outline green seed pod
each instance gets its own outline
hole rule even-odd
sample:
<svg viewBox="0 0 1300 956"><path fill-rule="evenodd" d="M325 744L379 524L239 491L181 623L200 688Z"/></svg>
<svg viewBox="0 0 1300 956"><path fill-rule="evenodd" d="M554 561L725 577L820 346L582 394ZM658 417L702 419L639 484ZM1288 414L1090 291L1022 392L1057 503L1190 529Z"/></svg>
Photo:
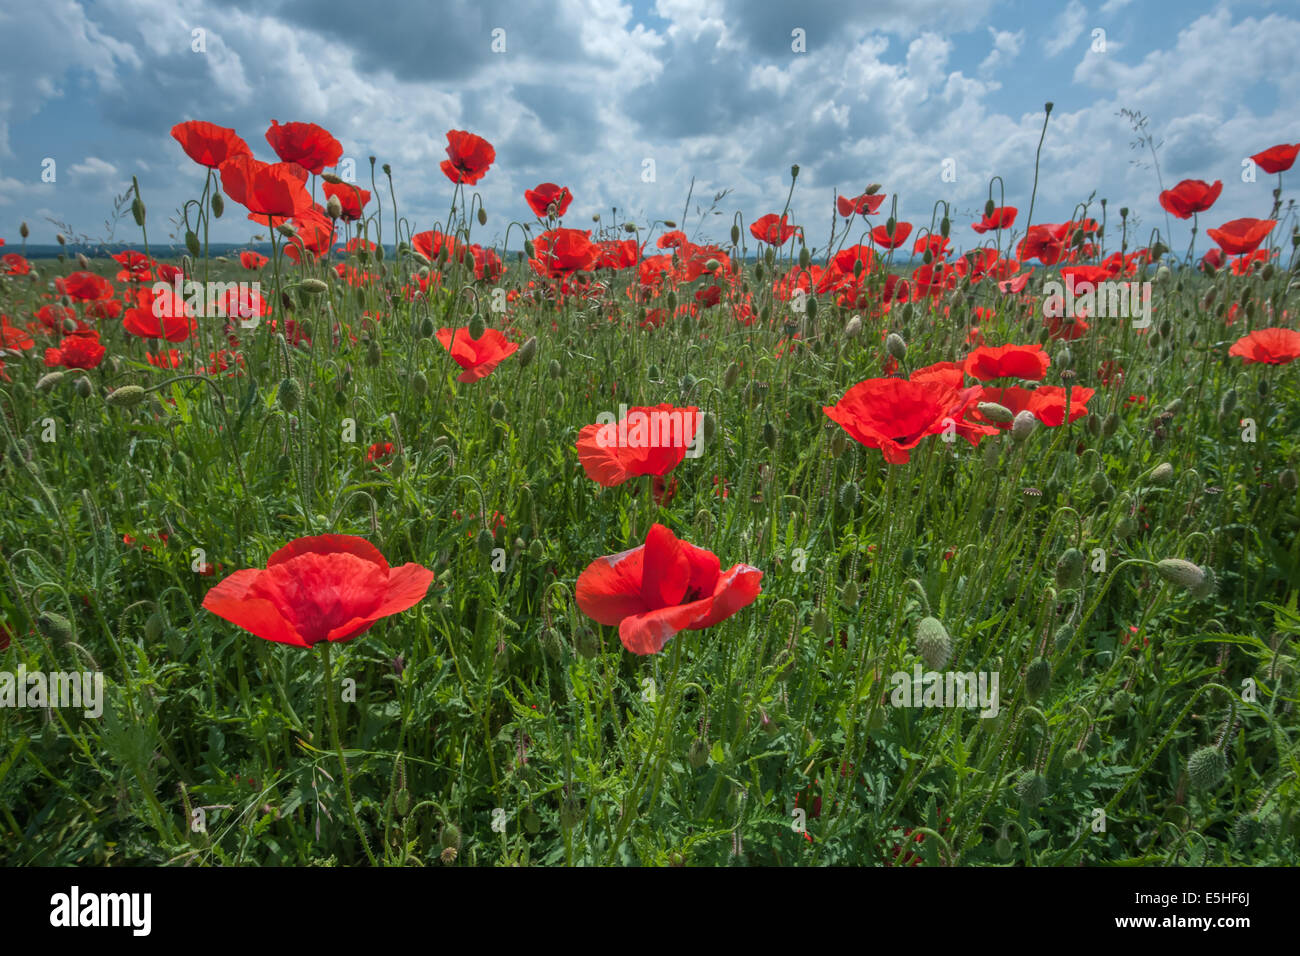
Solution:
<svg viewBox="0 0 1300 956"><path fill-rule="evenodd" d="M936 618L928 616L921 619L916 628L915 635L916 650L932 670L941 670L948 662L951 655L952 647L950 638L942 623Z"/></svg>
<svg viewBox="0 0 1300 956"><path fill-rule="evenodd" d="M1042 803L1048 792L1047 782L1043 775L1031 770L1027 770L1019 778L1014 787L1015 793L1025 807L1032 808Z"/></svg>
<svg viewBox="0 0 1300 956"><path fill-rule="evenodd" d="M72 636L72 625L68 619L57 613L47 611L41 613L37 618L37 626L41 634L50 639L61 641L69 641Z"/></svg>
<svg viewBox="0 0 1300 956"><path fill-rule="evenodd" d="M476 341L482 338L486 330L486 322L483 316L476 312L472 317L468 327L469 335L471 339Z"/></svg>
<svg viewBox="0 0 1300 956"><path fill-rule="evenodd" d="M1189 780L1195 790L1209 790L1221 782L1227 771L1226 759L1216 746L1208 745L1195 751L1188 760L1187 769Z"/></svg>
<svg viewBox="0 0 1300 956"><path fill-rule="evenodd" d="M281 381L277 394L277 400L282 409L289 413L295 412L301 403L302 393L301 387L296 379L289 377Z"/></svg>
<svg viewBox="0 0 1300 956"><path fill-rule="evenodd" d="M517 358L518 364L521 369L526 368L533 360L536 355L538 346L537 340L535 336L530 336L520 347L517 354Z"/></svg>
<svg viewBox="0 0 1300 956"><path fill-rule="evenodd" d="M114 407L124 408L136 406L146 398L146 392L143 387L135 385L125 385L116 389L105 397L105 403Z"/></svg>
<svg viewBox="0 0 1300 956"><path fill-rule="evenodd" d="M1082 551L1076 548L1069 548L1061 554L1056 566L1055 577L1058 588L1076 588L1082 583L1085 564L1085 557Z"/></svg>
<svg viewBox="0 0 1300 956"><path fill-rule="evenodd" d="M1025 684L1027 694L1031 700L1035 700L1042 696L1050 687L1052 672L1051 664L1046 658L1038 657L1030 664L1026 671Z"/></svg>

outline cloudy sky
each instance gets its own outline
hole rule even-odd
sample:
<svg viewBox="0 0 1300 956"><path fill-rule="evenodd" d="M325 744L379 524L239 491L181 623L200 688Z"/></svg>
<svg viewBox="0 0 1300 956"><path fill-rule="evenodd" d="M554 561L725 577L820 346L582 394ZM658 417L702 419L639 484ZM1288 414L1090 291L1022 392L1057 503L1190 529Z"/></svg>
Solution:
<svg viewBox="0 0 1300 956"><path fill-rule="evenodd" d="M531 220L522 192L544 181L568 185L576 197L565 224L589 229L592 215L616 207L639 221L680 218L692 176L697 200L731 189L698 235L721 239L739 210L747 222L784 205L792 162L802 167L791 209L814 245L824 244L836 191L854 196L874 181L899 200L899 219L928 224L935 200L952 202L956 235L967 237L995 174L1005 178L1007 202L1027 210L1045 100L1056 103L1045 141L1034 221L1060 221L1091 194L1131 208L1147 228L1162 223L1156 176L1120 108L1148 115L1166 187L1184 178L1223 179L1225 192L1207 221L1268 214L1275 176L1243 183L1242 159L1277 143L1300 141L1300 9L1292 2L1211 2L1207 0L1071 0L1064 3L931 0L748 2L739 0L561 0L555 4L492 0L379 0L333 7L310 0L4 0L0 5L0 236L15 244L20 220L30 222L33 242L53 242L56 220L103 240L115 197L139 176L156 241L184 200L199 195L204 176L168 135L174 123L197 118L236 128L262 160L275 159L263 135L271 120L316 122L332 130L366 186L371 154L393 166L400 211L422 229L445 217L453 188L438 169L449 129L469 129L495 144L498 161L478 186L491 218L480 240L499 239L509 219ZM229 211L213 238L242 243L258 230ZM129 215L118 225L116 239L139 241ZM1175 221L1174 243L1187 241L1186 225ZM41 180L52 159L55 182Z"/></svg>

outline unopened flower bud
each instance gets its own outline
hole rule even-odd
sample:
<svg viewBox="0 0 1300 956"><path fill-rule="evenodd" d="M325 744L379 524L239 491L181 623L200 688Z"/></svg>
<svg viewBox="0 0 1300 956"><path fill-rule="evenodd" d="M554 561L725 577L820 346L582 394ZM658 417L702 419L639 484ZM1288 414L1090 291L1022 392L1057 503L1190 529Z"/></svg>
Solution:
<svg viewBox="0 0 1300 956"><path fill-rule="evenodd" d="M131 407L140 403L146 396L146 392L143 387L136 385L125 385L116 389L105 397L105 402L114 407Z"/></svg>

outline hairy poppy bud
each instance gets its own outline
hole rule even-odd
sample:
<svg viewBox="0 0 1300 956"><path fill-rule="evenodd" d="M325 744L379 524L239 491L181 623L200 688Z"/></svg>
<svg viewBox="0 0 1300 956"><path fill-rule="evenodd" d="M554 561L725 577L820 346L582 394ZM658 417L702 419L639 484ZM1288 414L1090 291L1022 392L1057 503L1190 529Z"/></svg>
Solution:
<svg viewBox="0 0 1300 956"><path fill-rule="evenodd" d="M429 388L428 380L423 372L417 371L411 379L411 385L413 393L418 397L422 397L428 392Z"/></svg>
<svg viewBox="0 0 1300 956"><path fill-rule="evenodd" d="M521 369L527 367L533 360L536 355L538 346L536 336L531 336L522 344L518 351L517 358L518 365Z"/></svg>
<svg viewBox="0 0 1300 956"><path fill-rule="evenodd" d="M21 238L26 239L30 236L30 231L27 223L24 220L20 225L19 233Z"/></svg>
<svg viewBox="0 0 1300 956"><path fill-rule="evenodd" d="M989 402L978 402L977 408L981 416L991 422L1002 424L1012 423L1014 419L1013 413L1006 407L997 403Z"/></svg>
<svg viewBox="0 0 1300 956"><path fill-rule="evenodd" d="M430 316L425 316L422 320L418 332L421 338L429 338L433 336L436 328L433 318Z"/></svg>
<svg viewBox="0 0 1300 956"><path fill-rule="evenodd" d="M481 226L485 226L487 221L487 214L485 208L480 206L478 210L477 217L478 221Z"/></svg>
<svg viewBox="0 0 1300 956"><path fill-rule="evenodd" d="M314 278L306 278L301 281L300 286L305 293L315 296L328 292L328 286L324 281Z"/></svg>
<svg viewBox="0 0 1300 956"><path fill-rule="evenodd" d="M491 556L495 543L492 533L486 528L481 528L477 533L475 542L477 549L482 556L487 557Z"/></svg>
<svg viewBox="0 0 1300 956"><path fill-rule="evenodd" d="M289 413L296 411L300 404L302 395L301 387L297 380L291 377L286 377L280 384L277 394L277 400L282 409Z"/></svg>
<svg viewBox="0 0 1300 956"><path fill-rule="evenodd" d="M1188 760L1187 768L1189 780L1195 790L1208 790L1220 783L1227 772L1226 758L1214 745L1208 745L1195 751Z"/></svg>
<svg viewBox="0 0 1300 956"><path fill-rule="evenodd" d="M366 363L368 367L374 368L379 366L382 361L382 351L378 341L372 339L369 344L366 356Z"/></svg>
<svg viewBox="0 0 1300 956"><path fill-rule="evenodd" d="M88 399L93 393L93 386L89 378L82 376L75 381L74 387L78 396L84 399Z"/></svg>
<svg viewBox="0 0 1300 956"><path fill-rule="evenodd" d="M885 343L885 347L888 354L897 360L902 361L906 359L907 351L907 345L902 336L897 333L891 332L886 338Z"/></svg>
<svg viewBox="0 0 1300 956"><path fill-rule="evenodd" d="M1115 434L1118 428L1119 422L1119 417L1117 412L1109 412L1102 422L1101 430L1103 437L1109 438Z"/></svg>
<svg viewBox="0 0 1300 956"><path fill-rule="evenodd" d="M36 622L41 634L48 638L63 641L71 640L72 634L72 625L68 619L56 613L46 611L39 615Z"/></svg>
<svg viewBox="0 0 1300 956"><path fill-rule="evenodd" d="M915 633L915 642L917 651L929 667L934 670L941 670L949 661L952 648L950 638L942 623L936 618L927 615L918 623Z"/></svg>
<svg viewBox="0 0 1300 956"><path fill-rule="evenodd" d="M860 499L860 492L856 483L852 481L846 481L839 490L838 499L841 509L847 512L851 512L855 511Z"/></svg>
<svg viewBox="0 0 1300 956"><path fill-rule="evenodd" d="M1057 562L1055 575L1057 586L1064 589L1077 587L1082 581L1085 563L1085 556L1078 548L1069 548L1063 552Z"/></svg>
<svg viewBox="0 0 1300 956"><path fill-rule="evenodd" d="M482 337L486 330L486 322L481 314L475 313L472 317L468 327L469 334L470 338L476 341Z"/></svg>
<svg viewBox="0 0 1300 956"><path fill-rule="evenodd" d="M702 416L701 427L702 434L705 442L711 444L716 436L718 427L717 418L712 411L706 413Z"/></svg>
<svg viewBox="0 0 1300 956"><path fill-rule="evenodd" d="M1277 480L1280 487L1286 492L1291 493L1296 492L1298 484L1297 473L1294 469L1287 468L1279 472Z"/></svg>
<svg viewBox="0 0 1300 956"><path fill-rule="evenodd" d="M146 395L145 389L137 385L125 385L116 389L105 397L105 402L114 407L131 407L143 401Z"/></svg>
<svg viewBox="0 0 1300 956"><path fill-rule="evenodd" d="M290 223L282 223L276 227L277 231L283 236L287 238L294 238L297 234L297 228Z"/></svg>
<svg viewBox="0 0 1300 956"><path fill-rule="evenodd" d="M984 209L984 214L986 218L992 216L996 210L996 206L992 198L989 198L986 202Z"/></svg>
<svg viewBox="0 0 1300 956"><path fill-rule="evenodd" d="M688 749L687 756L688 761L694 769L698 769L706 764L709 758L709 749L706 742L696 736L692 741Z"/></svg>
<svg viewBox="0 0 1300 956"><path fill-rule="evenodd" d="M1173 479L1174 471L1172 464L1165 462L1153 469L1150 475L1150 479L1153 484L1163 485L1167 484Z"/></svg>
<svg viewBox="0 0 1300 956"><path fill-rule="evenodd" d="M731 242L733 246L739 245L741 234L739 226L735 224L731 228Z"/></svg>
<svg viewBox="0 0 1300 956"><path fill-rule="evenodd" d="M132 201L131 208L134 220L139 227L144 227L146 220L146 209L144 204L137 193Z"/></svg>
<svg viewBox="0 0 1300 956"><path fill-rule="evenodd" d="M1028 438L1038 426L1038 420L1032 411L1024 410L1015 415L1012 421L1011 435L1014 442L1022 442Z"/></svg>
<svg viewBox="0 0 1300 956"><path fill-rule="evenodd" d="M1025 771L1019 778L1014 787L1015 793L1025 807L1031 808L1037 806L1046 798L1048 790L1046 779L1040 774L1034 771Z"/></svg>
<svg viewBox="0 0 1300 956"><path fill-rule="evenodd" d="M862 323L860 316L854 315L845 326L845 336L850 339L855 338L861 333Z"/></svg>
<svg viewBox="0 0 1300 956"><path fill-rule="evenodd" d="M798 260L801 269L806 269L809 267L811 260L811 255L807 245L801 245Z"/></svg>
<svg viewBox="0 0 1300 956"><path fill-rule="evenodd" d="M765 444L770 448L775 447L778 436L778 431L772 422L768 421L763 425L762 432L762 437Z"/></svg>
<svg viewBox="0 0 1300 956"><path fill-rule="evenodd" d="M215 218L221 218L224 212L224 198L220 192L214 192L211 201L211 207Z"/></svg>
<svg viewBox="0 0 1300 956"><path fill-rule="evenodd" d="M344 212L341 200L337 195L331 195L326 202L325 210L326 216L332 220L337 220L341 218Z"/></svg>
<svg viewBox="0 0 1300 956"><path fill-rule="evenodd" d="M1027 694L1031 700L1035 700L1042 696L1049 688L1052 674L1051 664L1046 658L1038 657L1029 666L1026 671L1025 685Z"/></svg>
<svg viewBox="0 0 1300 956"><path fill-rule="evenodd" d="M740 367L736 362L732 362L728 366L724 373L723 380L724 387L729 388L733 388L739 379Z"/></svg>
<svg viewBox="0 0 1300 956"><path fill-rule="evenodd" d="M1157 571L1165 580L1188 589L1196 589L1204 584L1205 572L1200 566L1186 560L1173 558L1167 558L1157 562Z"/></svg>
<svg viewBox="0 0 1300 956"><path fill-rule="evenodd" d="M1073 625L1067 623L1061 625L1057 630L1054 636L1054 646L1057 651L1063 651L1073 639L1075 633L1075 629Z"/></svg>
<svg viewBox="0 0 1300 956"><path fill-rule="evenodd" d="M811 619L811 628L814 634L820 638L824 638L828 631L829 627L828 615L824 609L819 607L814 612Z"/></svg>
<svg viewBox="0 0 1300 956"><path fill-rule="evenodd" d="M185 235L184 239L186 247L190 255L197 258L201 255L202 247L199 239L196 233L192 230L187 229Z"/></svg>

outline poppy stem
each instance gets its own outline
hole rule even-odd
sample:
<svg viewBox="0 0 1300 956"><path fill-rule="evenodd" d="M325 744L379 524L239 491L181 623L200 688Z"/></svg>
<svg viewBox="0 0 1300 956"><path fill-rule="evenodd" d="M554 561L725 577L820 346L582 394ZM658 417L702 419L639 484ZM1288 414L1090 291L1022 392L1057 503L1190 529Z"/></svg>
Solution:
<svg viewBox="0 0 1300 956"><path fill-rule="evenodd" d="M331 740L340 764L343 786L349 815L371 865L375 867L379 865L357 815L351 789L350 774L341 745L334 699L334 688L331 664L331 645L329 640L321 641L324 675L324 691L331 735Z"/></svg>

